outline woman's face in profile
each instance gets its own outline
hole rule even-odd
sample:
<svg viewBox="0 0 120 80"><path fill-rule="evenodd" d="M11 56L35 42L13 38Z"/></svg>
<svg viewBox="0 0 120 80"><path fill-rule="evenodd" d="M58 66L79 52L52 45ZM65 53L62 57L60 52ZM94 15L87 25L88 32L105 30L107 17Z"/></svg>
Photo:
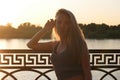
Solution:
<svg viewBox="0 0 120 80"><path fill-rule="evenodd" d="M62 14L58 14L56 17L56 27L57 31L62 32L66 32L68 27L70 23L70 21L68 15Z"/></svg>

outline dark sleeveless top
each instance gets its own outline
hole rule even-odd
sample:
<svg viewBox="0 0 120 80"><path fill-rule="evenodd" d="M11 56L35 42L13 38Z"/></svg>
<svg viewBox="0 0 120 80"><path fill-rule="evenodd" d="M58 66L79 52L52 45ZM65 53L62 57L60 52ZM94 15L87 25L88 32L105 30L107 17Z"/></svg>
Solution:
<svg viewBox="0 0 120 80"><path fill-rule="evenodd" d="M77 63L79 62L75 60L79 60L75 58L71 55L76 53L74 53L69 52L66 50L59 54L56 53L56 51L58 44L57 45L53 50L52 57L51 55L51 60L55 70L56 75L58 79L58 80L62 80L75 76L83 74L82 73L81 65Z"/></svg>

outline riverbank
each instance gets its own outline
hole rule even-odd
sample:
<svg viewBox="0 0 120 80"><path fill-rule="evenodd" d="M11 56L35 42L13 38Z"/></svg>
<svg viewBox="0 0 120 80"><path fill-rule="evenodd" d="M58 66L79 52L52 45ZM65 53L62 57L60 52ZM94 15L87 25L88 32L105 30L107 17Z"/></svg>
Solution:
<svg viewBox="0 0 120 80"><path fill-rule="evenodd" d="M98 24L92 23L87 25L85 24L79 24L79 26L82 30L85 36L85 38L92 39L120 39L120 25L108 26L110 25L102 24ZM26 22L28 23L24 23L19 26L17 27L19 28L13 28L13 27L9 25L5 26L0 26L0 39L12 39L17 38L21 39L19 38L24 39L28 39L32 38L33 35L42 29L42 28L41 26L37 26L33 24ZM50 31L42 38L45 39L50 39L51 37L52 31Z"/></svg>

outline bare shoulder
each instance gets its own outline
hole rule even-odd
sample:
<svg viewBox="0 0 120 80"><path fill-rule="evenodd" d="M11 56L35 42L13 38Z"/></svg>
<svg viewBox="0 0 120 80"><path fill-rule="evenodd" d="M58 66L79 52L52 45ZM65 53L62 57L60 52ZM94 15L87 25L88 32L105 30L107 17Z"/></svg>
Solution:
<svg viewBox="0 0 120 80"><path fill-rule="evenodd" d="M30 45L29 47L28 45L29 48L37 50L52 50L59 41L50 41L48 42L42 42Z"/></svg>

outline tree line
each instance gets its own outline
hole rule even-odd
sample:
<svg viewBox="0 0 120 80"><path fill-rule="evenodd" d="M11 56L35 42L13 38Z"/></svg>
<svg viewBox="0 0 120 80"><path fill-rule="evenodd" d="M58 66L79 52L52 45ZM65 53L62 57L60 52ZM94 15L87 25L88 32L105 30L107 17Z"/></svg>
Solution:
<svg viewBox="0 0 120 80"><path fill-rule="evenodd" d="M105 38L109 39L107 38L116 39L120 39L120 24L118 25L110 25L110 26L106 24L102 23L104 24L98 24L92 23L87 25L85 24L79 24L79 26L81 26L82 31L83 29L83 33L84 33L86 38L92 38L101 39Z"/></svg>
<svg viewBox="0 0 120 80"><path fill-rule="evenodd" d="M26 39L30 38L36 33L43 28L41 27L43 26L36 25L29 22L24 22L26 23L22 23L16 28L12 27L12 25L10 24L4 25L6 26L1 25L0 28L0 38L4 39L17 38L25 38L23 39L27 38ZM49 33L43 38L50 38L50 33Z"/></svg>
<svg viewBox="0 0 120 80"><path fill-rule="evenodd" d="M86 38L93 38L91 39L95 38L97 39L110 38L114 39L116 38L120 38L120 24L118 25L110 25L110 26L106 24L102 23L104 24L97 24L93 23L87 24L82 24L80 23L78 24L79 26L82 30ZM4 39L17 38L25 38L23 39L28 38L30 38L36 33L43 28L41 27L43 26L40 26L33 24L29 22L24 22L26 23L21 23L18 27L18 28L11 27L13 26L10 24L4 25L6 26L1 25L0 28L0 38ZM45 36L46 37L42 37L46 39L47 37L47 39L51 37L51 32L53 31L49 31Z"/></svg>

